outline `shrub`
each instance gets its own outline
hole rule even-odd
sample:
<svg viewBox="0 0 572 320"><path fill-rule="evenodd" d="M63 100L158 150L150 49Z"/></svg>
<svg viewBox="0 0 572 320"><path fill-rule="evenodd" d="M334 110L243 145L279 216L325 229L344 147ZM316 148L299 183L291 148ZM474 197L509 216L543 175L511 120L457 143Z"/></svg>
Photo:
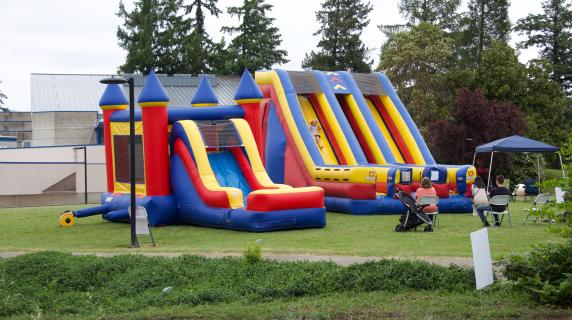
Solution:
<svg viewBox="0 0 572 320"><path fill-rule="evenodd" d="M262 257L261 252L261 247L259 244L255 244L245 248L243 251L243 257L247 263L256 263L260 262Z"/></svg>

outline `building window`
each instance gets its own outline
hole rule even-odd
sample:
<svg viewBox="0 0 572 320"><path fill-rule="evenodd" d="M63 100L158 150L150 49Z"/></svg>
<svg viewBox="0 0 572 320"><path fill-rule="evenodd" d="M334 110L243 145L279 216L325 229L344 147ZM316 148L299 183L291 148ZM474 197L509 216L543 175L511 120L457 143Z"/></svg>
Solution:
<svg viewBox="0 0 572 320"><path fill-rule="evenodd" d="M113 137L115 164L115 178L117 182L130 183L130 168L129 135L114 135ZM136 173L135 175L137 184L144 184L145 181L144 176L144 160L142 140L142 135L135 135L135 159L136 163L135 165Z"/></svg>

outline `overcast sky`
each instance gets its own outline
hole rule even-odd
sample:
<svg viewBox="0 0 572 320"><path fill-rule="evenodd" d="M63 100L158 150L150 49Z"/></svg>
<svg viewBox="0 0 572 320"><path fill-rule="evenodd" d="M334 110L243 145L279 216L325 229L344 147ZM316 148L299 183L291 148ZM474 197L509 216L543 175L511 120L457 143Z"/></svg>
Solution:
<svg viewBox="0 0 572 320"><path fill-rule="evenodd" d="M119 0L0 0L0 82L0 90L8 96L6 104L11 110L30 110L30 73L115 73L127 54L117 45L116 30L121 21L115 14L118 8ZM271 16L275 18L283 39L282 48L288 50L290 62L279 67L291 70L298 70L305 53L314 49L318 39L312 35L318 28L314 12L320 7L321 0L267 0L275 6ZM373 49L373 57L378 58L380 45L384 39L377 28L378 24L394 24L402 22L397 9L398 0L370 0L374 6L374 10L370 15L371 22L361 38L368 47ZM540 0L514 0L509 12L512 23L530 13L541 13ZM236 24L238 22L225 13L218 18L207 17L207 30L216 41L222 36L220 26ZM528 50L520 53L520 59L523 63L536 56L536 50ZM225 12L227 6L240 4L241 0L219 0L219 7ZM133 0L125 0L126 6L131 9ZM511 43L521 39L514 34Z"/></svg>

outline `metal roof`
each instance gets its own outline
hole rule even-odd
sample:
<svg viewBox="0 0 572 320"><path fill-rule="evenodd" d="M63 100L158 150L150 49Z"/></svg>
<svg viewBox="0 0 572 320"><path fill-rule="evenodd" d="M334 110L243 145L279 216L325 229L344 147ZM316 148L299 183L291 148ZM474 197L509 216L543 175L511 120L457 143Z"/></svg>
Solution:
<svg viewBox="0 0 572 320"><path fill-rule="evenodd" d="M99 83L100 79L118 75L104 74L51 74L31 73L31 112L61 111L99 111L98 102L106 86ZM175 107L190 107L192 98L199 83L199 77L185 74L181 74L169 76L164 74L156 74L168 93L170 101L168 106ZM207 75L208 79L216 94L221 105L231 105L235 104L233 99L240 80L239 76L223 76ZM124 77L135 77L135 99L137 99L143 87L144 81L144 75L120 75ZM123 86L126 97L128 97L128 86Z"/></svg>

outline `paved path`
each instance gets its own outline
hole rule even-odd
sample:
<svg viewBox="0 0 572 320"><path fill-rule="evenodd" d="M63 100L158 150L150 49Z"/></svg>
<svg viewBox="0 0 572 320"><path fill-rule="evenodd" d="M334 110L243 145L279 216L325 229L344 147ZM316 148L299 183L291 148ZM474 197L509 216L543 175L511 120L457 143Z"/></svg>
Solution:
<svg viewBox="0 0 572 320"><path fill-rule="evenodd" d="M401 260L418 260L445 266L452 264L463 266L473 266L473 262L472 258L462 257L386 257L364 256L351 256L329 255L293 254L283 254L263 253L263 258L279 261L330 261L343 266L371 261L375 261L389 258ZM238 257L242 255L239 253L218 253L189 253L211 258ZM136 252L145 256L154 256L177 257L188 253L152 252ZM104 257L114 256L127 253L97 252L93 253L85 252L73 252L72 255L94 255ZM0 258L9 258L25 254L27 252L0 252Z"/></svg>

